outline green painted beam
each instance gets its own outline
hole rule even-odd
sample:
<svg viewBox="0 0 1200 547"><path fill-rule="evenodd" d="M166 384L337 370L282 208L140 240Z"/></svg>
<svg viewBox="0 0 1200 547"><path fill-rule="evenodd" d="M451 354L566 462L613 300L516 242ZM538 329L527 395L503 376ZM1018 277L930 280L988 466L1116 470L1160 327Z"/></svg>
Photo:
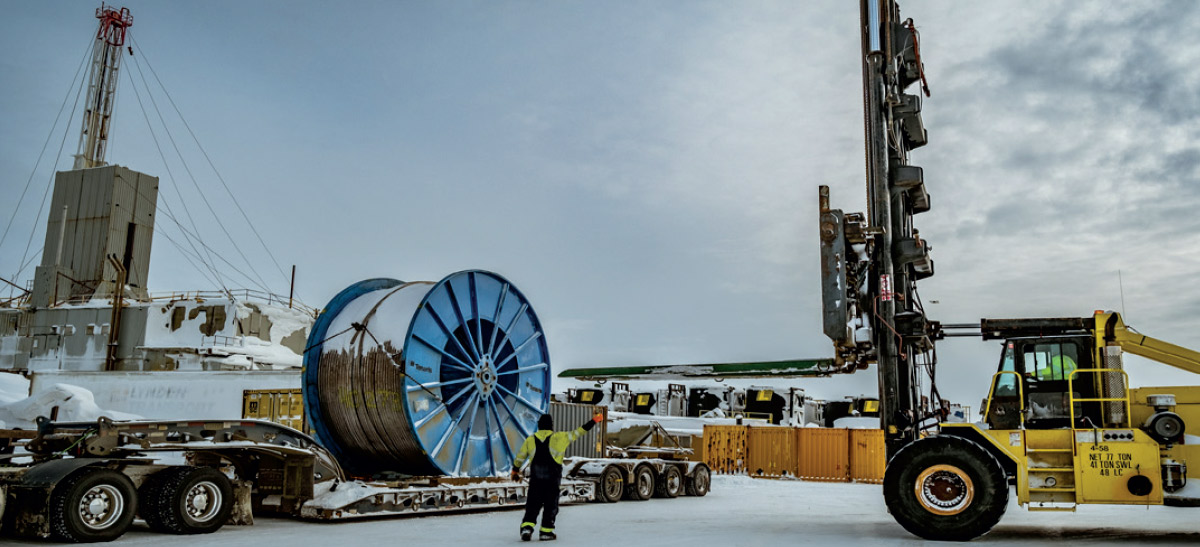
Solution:
<svg viewBox="0 0 1200 547"><path fill-rule="evenodd" d="M674 379L796 377L826 376L835 372L833 358L758 362L709 364L660 365L646 366L575 368L562 371L557 377L577 379L585 381L602 380L659 380Z"/></svg>

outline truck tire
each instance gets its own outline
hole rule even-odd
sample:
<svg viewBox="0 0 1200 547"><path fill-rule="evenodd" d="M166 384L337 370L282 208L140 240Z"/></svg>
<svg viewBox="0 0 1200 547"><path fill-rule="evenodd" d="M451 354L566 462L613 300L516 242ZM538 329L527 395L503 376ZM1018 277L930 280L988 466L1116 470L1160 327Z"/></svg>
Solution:
<svg viewBox="0 0 1200 547"><path fill-rule="evenodd" d="M711 473L709 467L705 464L701 463L695 468L690 477L685 481L687 494L691 496L702 497L706 495L709 491L711 486Z"/></svg>
<svg viewBox="0 0 1200 547"><path fill-rule="evenodd" d="M112 541L123 535L133 521L137 507L137 497L133 482L123 474L106 468L85 468L54 486L49 502L49 517L52 535L60 542L99 542Z"/></svg>
<svg viewBox="0 0 1200 547"><path fill-rule="evenodd" d="M676 465L668 464L665 468L663 474L658 478L655 493L655 497L666 498L676 498L681 494L684 488L682 473Z"/></svg>
<svg viewBox="0 0 1200 547"><path fill-rule="evenodd" d="M600 481L597 487L597 501L611 503L619 501L624 494L625 486L625 473L619 466L611 465L605 468L600 476Z"/></svg>
<svg viewBox="0 0 1200 547"><path fill-rule="evenodd" d="M626 488L626 498L632 500L638 500L638 501L650 499L654 494L656 486L656 474L651 466L647 464L641 464L635 467L632 479Z"/></svg>
<svg viewBox="0 0 1200 547"><path fill-rule="evenodd" d="M141 491L142 507L141 515L151 529L158 532L177 534L204 534L214 532L223 526L232 511L234 500L231 483L225 475L213 468L205 467L179 466L168 468L148 478Z"/></svg>
<svg viewBox="0 0 1200 547"><path fill-rule="evenodd" d="M967 541L984 535L999 521L1007 506L1009 491L1006 474L997 458L977 443L961 437L943 435L920 439L902 448L887 465L883 485L885 502L891 514L908 532L928 540L947 541Z"/></svg>

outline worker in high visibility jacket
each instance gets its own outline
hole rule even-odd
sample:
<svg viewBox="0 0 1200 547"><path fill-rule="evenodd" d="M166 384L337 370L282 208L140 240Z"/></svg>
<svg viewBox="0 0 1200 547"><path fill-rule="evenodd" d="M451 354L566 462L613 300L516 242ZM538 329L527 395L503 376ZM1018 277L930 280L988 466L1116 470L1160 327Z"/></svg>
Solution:
<svg viewBox="0 0 1200 547"><path fill-rule="evenodd" d="M520 469L532 459L526 507L520 533L522 541L531 541L538 513L542 511L542 524L539 535L540 540L556 540L554 530L555 520L558 512L560 489L565 452L570 443L582 436L603 419L603 414L598 413L583 425L570 432L553 432L553 416L544 413L538 420L538 431L526 438L516 456L511 473L513 480L520 481Z"/></svg>
<svg viewBox="0 0 1200 547"><path fill-rule="evenodd" d="M1070 356L1061 354L1056 354L1051 357L1048 363L1040 363L1036 370L1037 380L1068 380L1077 367L1076 363Z"/></svg>

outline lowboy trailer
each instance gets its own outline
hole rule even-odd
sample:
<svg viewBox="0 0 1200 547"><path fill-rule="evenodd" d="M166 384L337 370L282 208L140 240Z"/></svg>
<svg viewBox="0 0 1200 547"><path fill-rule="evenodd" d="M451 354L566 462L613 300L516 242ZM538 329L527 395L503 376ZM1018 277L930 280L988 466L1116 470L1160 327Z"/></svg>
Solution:
<svg viewBox="0 0 1200 547"><path fill-rule="evenodd" d="M154 531L177 534L213 533L225 524L252 524L255 513L328 521L381 516L409 516L437 513L510 509L524 505L528 484L497 477L405 477L359 480L347 476L338 461L307 434L276 423L254 420L218 421L137 421L55 422L42 418L37 421L37 431L0 430L0 534L74 542L110 541L121 536L138 516ZM710 488L710 469L703 463L670 460L569 458L564 467L561 503L614 502L623 499L673 498L683 494L704 496Z"/></svg>

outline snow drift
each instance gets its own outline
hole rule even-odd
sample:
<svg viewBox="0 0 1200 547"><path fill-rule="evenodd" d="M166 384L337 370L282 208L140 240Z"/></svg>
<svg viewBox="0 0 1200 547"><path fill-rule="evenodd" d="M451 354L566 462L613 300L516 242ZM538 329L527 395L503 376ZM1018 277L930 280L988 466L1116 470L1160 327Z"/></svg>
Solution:
<svg viewBox="0 0 1200 547"><path fill-rule="evenodd" d="M103 409L96 404L92 392L86 389L68 384L55 384L50 388L33 396L28 396L29 381L20 375L12 374L0 374L0 427L14 429L35 429L35 419L40 416L50 416L54 407L58 407L58 421L93 421L103 416L116 420L133 420L143 418L137 415Z"/></svg>

